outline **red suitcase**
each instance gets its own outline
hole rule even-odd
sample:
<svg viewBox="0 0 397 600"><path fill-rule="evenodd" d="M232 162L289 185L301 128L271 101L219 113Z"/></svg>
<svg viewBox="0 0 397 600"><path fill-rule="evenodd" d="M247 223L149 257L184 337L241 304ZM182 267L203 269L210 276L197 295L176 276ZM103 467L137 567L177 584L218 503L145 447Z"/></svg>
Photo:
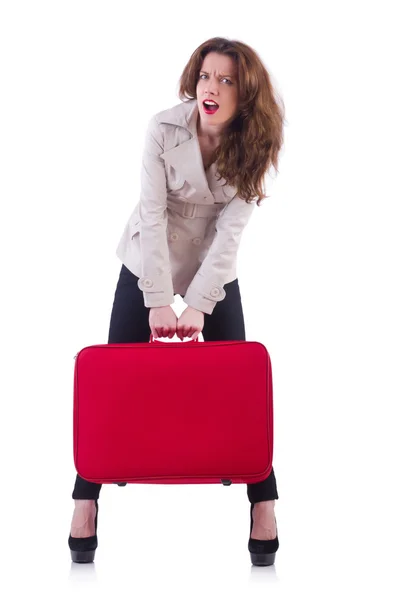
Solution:
<svg viewBox="0 0 397 600"><path fill-rule="evenodd" d="M103 344L84 347L75 357L74 382L73 431L74 464L79 475L89 481L99 483L151 483L174 484L209 483L254 483L264 479L271 473L273 454L273 406L271 361L265 346L255 341L167 342L155 340L148 343Z"/></svg>

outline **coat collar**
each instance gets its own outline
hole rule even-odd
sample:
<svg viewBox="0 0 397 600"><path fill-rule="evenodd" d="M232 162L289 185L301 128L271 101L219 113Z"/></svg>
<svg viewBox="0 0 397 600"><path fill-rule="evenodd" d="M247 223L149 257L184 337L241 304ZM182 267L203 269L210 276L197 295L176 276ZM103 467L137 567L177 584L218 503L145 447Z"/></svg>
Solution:
<svg viewBox="0 0 397 600"><path fill-rule="evenodd" d="M157 114L157 120L161 123L165 123L182 127L188 130L192 135L197 136L197 130L198 104L196 99L190 99L176 105Z"/></svg>
<svg viewBox="0 0 397 600"><path fill-rule="evenodd" d="M197 99L190 99L157 114L157 119L159 123L165 123L184 128L190 133L191 137L187 140L159 155L178 172L183 176L186 181L196 189L199 194L203 194L203 200L206 198L211 199L212 195L211 188L218 187L224 185L224 191L227 196L231 198L237 193L237 187L226 185L226 180L222 177L218 182L217 177L217 164L213 162L206 174L204 167L197 132L198 106Z"/></svg>

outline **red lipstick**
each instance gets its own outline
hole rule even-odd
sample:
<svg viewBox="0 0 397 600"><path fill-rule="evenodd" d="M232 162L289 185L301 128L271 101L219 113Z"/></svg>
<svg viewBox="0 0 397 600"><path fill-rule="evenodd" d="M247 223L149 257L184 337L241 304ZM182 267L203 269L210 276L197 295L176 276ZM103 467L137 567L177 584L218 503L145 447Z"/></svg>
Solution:
<svg viewBox="0 0 397 600"><path fill-rule="evenodd" d="M219 106L217 104L208 106L205 104L205 99L203 102L203 108L205 113L208 114L215 114L215 113L219 108Z"/></svg>

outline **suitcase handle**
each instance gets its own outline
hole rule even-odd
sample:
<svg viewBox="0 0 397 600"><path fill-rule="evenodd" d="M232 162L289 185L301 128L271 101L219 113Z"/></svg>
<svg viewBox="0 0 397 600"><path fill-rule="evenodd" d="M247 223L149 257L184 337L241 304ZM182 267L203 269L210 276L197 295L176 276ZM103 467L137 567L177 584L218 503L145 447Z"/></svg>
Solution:
<svg viewBox="0 0 397 600"><path fill-rule="evenodd" d="M166 342L160 342L159 340L155 339L154 339L152 334L150 334L150 342L159 343L168 343ZM194 339L189 341L190 342L182 342L182 343L199 342L199 341L198 337Z"/></svg>

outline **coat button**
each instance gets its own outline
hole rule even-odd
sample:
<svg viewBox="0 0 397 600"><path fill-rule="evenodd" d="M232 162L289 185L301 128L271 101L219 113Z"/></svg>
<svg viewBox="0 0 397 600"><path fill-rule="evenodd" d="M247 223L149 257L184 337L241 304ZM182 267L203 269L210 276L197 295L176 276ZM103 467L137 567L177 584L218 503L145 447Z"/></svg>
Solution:
<svg viewBox="0 0 397 600"><path fill-rule="evenodd" d="M178 234L174 232L175 233L171 233L170 238L173 241L177 241L179 239L179 235Z"/></svg>
<svg viewBox="0 0 397 600"><path fill-rule="evenodd" d="M143 281L143 285L146 287L152 287L153 285L153 281L150 279L146 279Z"/></svg>
<svg viewBox="0 0 397 600"><path fill-rule="evenodd" d="M210 291L211 296L216 297L218 297L220 292L218 288L214 287L211 291L211 293Z"/></svg>
<svg viewBox="0 0 397 600"><path fill-rule="evenodd" d="M200 245L201 243L201 238L197 237L192 240L195 245Z"/></svg>

